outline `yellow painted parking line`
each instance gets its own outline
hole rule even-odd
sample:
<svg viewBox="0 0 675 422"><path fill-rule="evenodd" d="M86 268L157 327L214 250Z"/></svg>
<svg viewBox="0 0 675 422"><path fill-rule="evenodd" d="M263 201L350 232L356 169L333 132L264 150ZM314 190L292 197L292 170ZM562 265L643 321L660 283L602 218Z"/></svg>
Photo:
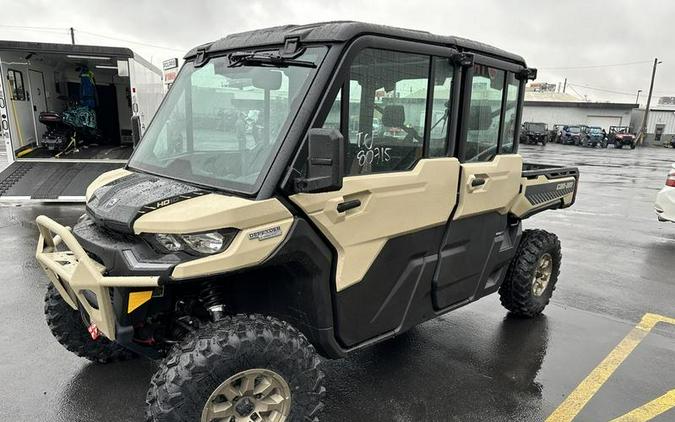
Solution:
<svg viewBox="0 0 675 422"><path fill-rule="evenodd" d="M609 354L567 397L555 411L547 418L545 422L568 422L573 420L621 364L654 327L659 322L667 323L675 325L675 319L651 313L646 313L641 320Z"/></svg>
<svg viewBox="0 0 675 422"><path fill-rule="evenodd" d="M626 414L609 422L643 422L648 421L659 415L664 413L669 410L675 408L675 389L674 389L660 397Z"/></svg>

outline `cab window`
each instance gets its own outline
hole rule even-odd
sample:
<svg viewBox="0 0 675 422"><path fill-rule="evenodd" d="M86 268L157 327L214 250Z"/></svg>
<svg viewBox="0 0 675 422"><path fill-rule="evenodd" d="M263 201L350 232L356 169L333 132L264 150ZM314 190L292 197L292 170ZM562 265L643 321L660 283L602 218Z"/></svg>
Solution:
<svg viewBox="0 0 675 422"><path fill-rule="evenodd" d="M499 153L503 154L510 154L514 152L514 143L515 139L518 97L520 84L513 72L507 72L506 81L506 96L504 116L504 121L502 135L502 140Z"/></svg>
<svg viewBox="0 0 675 422"><path fill-rule="evenodd" d="M354 175L409 170L422 157L424 140L428 86L429 82L430 56L375 49L364 49L357 56L350 67L349 80L349 117L347 137L348 143L345 171L346 175Z"/></svg>
<svg viewBox="0 0 675 422"><path fill-rule="evenodd" d="M479 64L475 64L471 92L469 126L463 156L463 162L479 162L492 160L496 155L498 147L502 102L505 78L505 71Z"/></svg>
<svg viewBox="0 0 675 422"><path fill-rule="evenodd" d="M434 57L433 62L434 88L432 92L431 125L430 127L429 152L429 157L441 157L446 156L447 151L448 132L450 105L450 94L452 90L452 83L453 67L447 58Z"/></svg>

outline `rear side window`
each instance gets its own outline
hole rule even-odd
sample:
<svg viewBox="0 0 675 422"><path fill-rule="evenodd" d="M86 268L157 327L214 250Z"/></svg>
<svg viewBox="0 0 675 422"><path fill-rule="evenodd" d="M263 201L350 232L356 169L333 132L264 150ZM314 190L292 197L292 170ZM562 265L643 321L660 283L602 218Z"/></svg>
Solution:
<svg viewBox="0 0 675 422"><path fill-rule="evenodd" d="M7 73L8 73L8 79L11 99L15 101L26 101L26 93L25 89L23 76L22 72L10 69Z"/></svg>
<svg viewBox="0 0 675 422"><path fill-rule="evenodd" d="M463 156L464 162L491 161L496 155L499 138L500 120L505 78L505 71L479 64L475 64L470 103L469 127Z"/></svg>
<svg viewBox="0 0 675 422"><path fill-rule="evenodd" d="M503 154L509 154L514 152L514 145L516 129L516 117L519 89L520 84L513 72L507 72L506 81L506 97L501 147L499 152Z"/></svg>
<svg viewBox="0 0 675 422"><path fill-rule="evenodd" d="M409 170L422 157L424 140L429 72L431 58L428 56L375 49L363 49L354 60L350 68L349 93L349 128L347 136L349 141L345 169L346 175L354 175Z"/></svg>

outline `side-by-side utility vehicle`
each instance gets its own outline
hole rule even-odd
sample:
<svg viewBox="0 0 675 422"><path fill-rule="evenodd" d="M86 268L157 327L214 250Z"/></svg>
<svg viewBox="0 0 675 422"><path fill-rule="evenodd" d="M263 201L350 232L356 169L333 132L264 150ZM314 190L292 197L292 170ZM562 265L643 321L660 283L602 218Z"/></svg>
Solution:
<svg viewBox="0 0 675 422"><path fill-rule="evenodd" d="M589 147L594 147L599 146L606 149L607 145L605 135L602 128L598 126L589 126L582 129L581 135L580 146Z"/></svg>
<svg viewBox="0 0 675 422"><path fill-rule="evenodd" d="M541 230L521 230L521 220L541 211L569 207L575 199L579 172L575 169L524 163L517 150L525 83L536 74L516 55L466 39L354 22L339 22L297 26L284 26L228 36L190 51L176 80L126 166L98 177L87 190L86 214L70 229L42 215L37 220L40 236L36 257L52 283L46 294L46 319L57 340L74 353L102 364L141 355L162 360L146 395L148 421L293 421L317 419L325 392L319 357L338 358L403 333L418 324L498 291L503 305L514 314L530 317L542 313L555 287L562 259L558 237Z"/></svg>
<svg viewBox="0 0 675 422"><path fill-rule="evenodd" d="M623 146L627 146L635 150L637 140L635 135L631 132L629 127L625 126L610 126L608 134L608 143L613 144L615 148L619 148L620 150Z"/></svg>
<svg viewBox="0 0 675 422"><path fill-rule="evenodd" d="M529 122L525 122L522 126L520 137L520 142L530 144L536 144L535 145L540 143L545 146L549 139L549 133L548 128L546 123Z"/></svg>
<svg viewBox="0 0 675 422"><path fill-rule="evenodd" d="M565 126L562 130L560 139L562 144L569 145L577 145L580 143L582 128L582 126L573 125L571 126Z"/></svg>

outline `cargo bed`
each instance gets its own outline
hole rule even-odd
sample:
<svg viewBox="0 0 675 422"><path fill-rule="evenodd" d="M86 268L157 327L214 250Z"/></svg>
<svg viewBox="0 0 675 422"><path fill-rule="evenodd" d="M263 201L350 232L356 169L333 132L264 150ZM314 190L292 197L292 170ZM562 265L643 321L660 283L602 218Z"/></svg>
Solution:
<svg viewBox="0 0 675 422"><path fill-rule="evenodd" d="M578 168L532 163L523 163L520 193L511 209L512 214L520 218L526 218L545 210L567 208L575 202L578 184L579 174Z"/></svg>

